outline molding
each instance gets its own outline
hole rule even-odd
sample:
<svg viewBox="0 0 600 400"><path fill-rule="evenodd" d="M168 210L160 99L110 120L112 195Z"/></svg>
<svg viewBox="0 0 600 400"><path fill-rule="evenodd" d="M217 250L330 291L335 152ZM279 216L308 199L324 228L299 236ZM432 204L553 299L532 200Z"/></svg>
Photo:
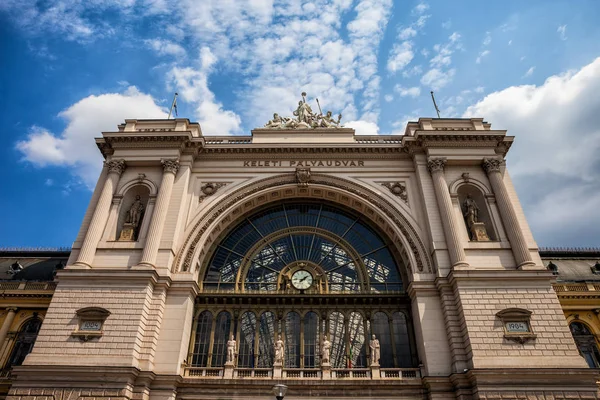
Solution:
<svg viewBox="0 0 600 400"><path fill-rule="evenodd" d="M191 271L198 244L211 225L223 214L235 213L236 207L241 206L246 198L259 192L288 185L297 186L295 171L287 174L276 175L253 182L241 187L227 196L227 200L213 205L194 225L187 236L174 261L172 270L176 272L183 271ZM416 267L418 272L433 272L432 261L424 244L413 225L399 209L387 200L368 188L357 184L349 180L321 173L311 175L311 187L322 185L325 189L329 187L353 194L368 202L371 206L382 212L394 222L394 228L399 229L407 243L408 248L402 249L409 254L413 254ZM411 262L405 262L408 271L413 273ZM377 225L376 215L367 217ZM280 200L281 196L272 200ZM332 203L336 203L336 199L332 199ZM205 242L202 247L208 247ZM389 237L389 232L385 232Z"/></svg>

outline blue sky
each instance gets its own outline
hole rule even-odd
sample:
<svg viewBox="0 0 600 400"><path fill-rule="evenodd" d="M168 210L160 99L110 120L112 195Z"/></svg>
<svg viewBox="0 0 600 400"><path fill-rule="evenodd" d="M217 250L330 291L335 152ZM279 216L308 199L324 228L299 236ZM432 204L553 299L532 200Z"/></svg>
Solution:
<svg viewBox="0 0 600 400"><path fill-rule="evenodd" d="M199 121L206 135L247 134L250 129L264 124L275 111L289 115L302 90L319 99L324 108L343 113L343 122L364 134L402 134L406 121L435 115L428 92L434 90L443 117L483 117L497 129L508 129L516 138L507 163L539 246L600 246L600 47L600 3L594 0L560 1L439 1L345 0L326 1L220 0L44 0L5 0L0 3L0 146L4 188L0 201L0 246L67 246L74 240L102 162L92 138L113 129L126 118L165 118L174 92L179 92L179 116Z"/></svg>

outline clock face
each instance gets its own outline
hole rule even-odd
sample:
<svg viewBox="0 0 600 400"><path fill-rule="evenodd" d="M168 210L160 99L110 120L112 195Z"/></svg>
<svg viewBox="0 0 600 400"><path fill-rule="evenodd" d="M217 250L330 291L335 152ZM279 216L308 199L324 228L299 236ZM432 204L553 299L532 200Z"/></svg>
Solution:
<svg viewBox="0 0 600 400"><path fill-rule="evenodd" d="M293 286L297 289L302 290L307 289L311 286L313 282L313 278L312 274L308 271L304 270L298 270L292 275L291 282Z"/></svg>

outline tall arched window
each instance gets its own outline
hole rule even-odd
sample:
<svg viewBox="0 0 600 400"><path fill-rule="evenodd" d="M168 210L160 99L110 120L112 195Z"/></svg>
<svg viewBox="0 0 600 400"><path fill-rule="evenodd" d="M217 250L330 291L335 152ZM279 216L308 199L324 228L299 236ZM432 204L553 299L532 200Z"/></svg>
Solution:
<svg viewBox="0 0 600 400"><path fill-rule="evenodd" d="M260 368L269 368L273 366L274 358L274 347L276 332L276 323L275 314L272 312L265 312L260 315L259 332L259 343L258 366Z"/></svg>
<svg viewBox="0 0 600 400"><path fill-rule="evenodd" d="M376 336L380 344L380 359L379 363L382 368L394 368L394 358L391 344L391 338L389 318L384 312L376 312L372 320L372 331Z"/></svg>
<svg viewBox="0 0 600 400"><path fill-rule="evenodd" d="M570 325L570 329L578 349L590 368L600 368L600 352L599 352L595 337L590 331L588 327L584 324L579 322L572 322Z"/></svg>
<svg viewBox="0 0 600 400"><path fill-rule="evenodd" d="M304 367L309 368L318 367L320 364L320 356L319 352L320 346L320 340L319 317L315 312L308 312L304 318Z"/></svg>
<svg viewBox="0 0 600 400"><path fill-rule="evenodd" d="M286 315L285 322L285 338L284 342L285 346L285 353L284 360L286 368L296 368L300 367L300 332L301 328L300 323L300 317L298 313L294 312L290 312Z"/></svg>
<svg viewBox="0 0 600 400"><path fill-rule="evenodd" d="M365 327L363 317L359 312L351 312L350 314L348 327L349 343L349 356L350 358L349 367L367 367L366 359L365 334Z"/></svg>
<svg viewBox="0 0 600 400"><path fill-rule="evenodd" d="M231 329L231 315L227 312L224 311L217 314L213 343L214 341L211 367L221 367L224 365L226 358L226 344L228 340Z"/></svg>
<svg viewBox="0 0 600 400"><path fill-rule="evenodd" d="M195 343L190 362L191 366L206 367L208 362L208 358L211 332L213 320L212 312L204 311L198 317L196 325L195 339Z"/></svg>
<svg viewBox="0 0 600 400"><path fill-rule="evenodd" d="M344 315L339 312L331 312L329 319L329 329L330 341L332 345L330 356L330 362L333 368L346 368L348 365L346 350L346 331L344 321Z"/></svg>
<svg viewBox="0 0 600 400"><path fill-rule="evenodd" d="M256 315L252 312L245 312L241 317L240 334L240 338L238 350L238 367L253 368L255 361L254 346L255 348L256 322Z"/></svg>
<svg viewBox="0 0 600 400"><path fill-rule="evenodd" d="M395 312L392 316L392 324L394 347L394 356L396 364L396 367L403 368L412 367L412 356L410 348L407 323L406 314L399 312Z"/></svg>
<svg viewBox="0 0 600 400"><path fill-rule="evenodd" d="M25 358L31 351L33 347L42 323L42 320L37 317L33 317L23 325L17 336L12 352L9 358L8 367L19 366L22 364Z"/></svg>

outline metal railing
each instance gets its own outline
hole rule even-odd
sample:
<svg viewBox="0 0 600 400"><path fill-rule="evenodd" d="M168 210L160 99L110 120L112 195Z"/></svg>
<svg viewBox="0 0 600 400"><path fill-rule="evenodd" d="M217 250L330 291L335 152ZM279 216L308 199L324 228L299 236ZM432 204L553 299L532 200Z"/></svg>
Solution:
<svg viewBox="0 0 600 400"><path fill-rule="evenodd" d="M55 282L45 282L23 281L0 281L0 291L21 290L26 290L47 291L45 290L51 291L55 290L57 283Z"/></svg>

